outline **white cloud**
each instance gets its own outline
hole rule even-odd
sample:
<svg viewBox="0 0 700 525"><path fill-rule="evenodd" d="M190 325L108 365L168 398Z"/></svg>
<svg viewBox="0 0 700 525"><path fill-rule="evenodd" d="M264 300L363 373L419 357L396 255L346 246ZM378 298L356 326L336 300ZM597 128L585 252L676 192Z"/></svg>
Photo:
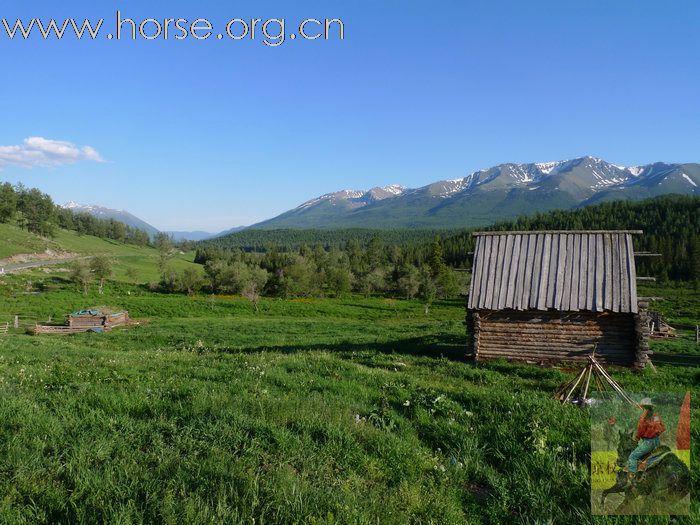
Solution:
<svg viewBox="0 0 700 525"><path fill-rule="evenodd" d="M7 166L17 166L25 168L44 167L51 167L76 163L82 161L104 162L99 153L93 148L89 146L78 146L70 142L46 139L41 137L30 137L25 139L21 145L5 146L0 146L0 169Z"/></svg>

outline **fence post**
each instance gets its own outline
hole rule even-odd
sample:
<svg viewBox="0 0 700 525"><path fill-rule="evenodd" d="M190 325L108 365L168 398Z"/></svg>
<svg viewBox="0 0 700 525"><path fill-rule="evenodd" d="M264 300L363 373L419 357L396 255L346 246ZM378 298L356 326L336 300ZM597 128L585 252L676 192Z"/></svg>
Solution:
<svg viewBox="0 0 700 525"><path fill-rule="evenodd" d="M695 336L695 340L696 344L699 344L700 342L700 325L696 325Z"/></svg>
<svg viewBox="0 0 700 525"><path fill-rule="evenodd" d="M20 316L16 315L14 317L14 328L17 329L19 328L19 317Z"/></svg>

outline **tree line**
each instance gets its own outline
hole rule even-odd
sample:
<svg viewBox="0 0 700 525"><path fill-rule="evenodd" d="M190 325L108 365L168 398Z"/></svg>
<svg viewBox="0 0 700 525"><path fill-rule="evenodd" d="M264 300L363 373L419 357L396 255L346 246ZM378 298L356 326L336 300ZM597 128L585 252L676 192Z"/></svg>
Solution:
<svg viewBox="0 0 700 525"><path fill-rule="evenodd" d="M88 213L75 213L71 210L56 205L50 196L35 188L27 188L21 184L14 186L9 183L1 183L0 188L0 223L14 223L23 229L43 237L54 237L57 228L72 230L82 235L90 235L105 239L142 246L148 245L151 241L147 232L112 219L100 219Z"/></svg>
<svg viewBox="0 0 700 525"><path fill-rule="evenodd" d="M282 250L272 245L262 253L207 246L199 248L194 261L204 265L207 288L216 293L245 295L255 302L260 295L279 297L338 296L349 293L390 296L405 298L421 297L428 304L437 298L453 297L466 287L466 274L457 274L445 263L441 238L437 237L431 242L428 256L422 264L414 264L408 252L396 245L387 245L380 237L374 237L364 246L355 238L342 245L326 249L320 241L311 247L303 243L298 249Z"/></svg>
<svg viewBox="0 0 700 525"><path fill-rule="evenodd" d="M290 259L300 256L307 260L309 252L316 255L310 259L318 264L321 250L327 252L327 259L321 266L325 275L332 275L331 267L350 268L352 288L357 291L378 290L383 286L372 286L372 273L356 263L360 260L374 261L378 245L385 253L383 274L396 277L383 285L384 289L399 293L398 281L405 273L409 275L404 282L415 282L415 275L425 275L424 268L434 262L437 239L442 259L448 268L470 270L475 245L472 233L477 229L466 229L442 238L437 230L379 230L344 229L338 230L252 230L197 244L196 262L205 264L209 261L226 259L236 252L240 258L243 253L261 253L262 257L248 259L266 261L261 267L277 271L279 266L268 262L286 255ZM567 211L551 211L500 222L479 230L569 230L640 229L645 233L634 237L636 251L660 253L660 257L637 258L638 275L657 277L661 281L700 281L700 197L668 195L641 201L613 201ZM316 243L309 242L317 236Z"/></svg>
<svg viewBox="0 0 700 525"><path fill-rule="evenodd" d="M325 229L279 229L271 230L251 228L219 237L193 243L193 246L227 249L238 249L248 252L264 252L269 246L273 246L282 251L298 250L303 246L313 246L320 243L327 251L333 248L341 249L351 240L357 241L365 247L373 238L379 238L386 245L417 245L431 242L437 235L445 238L459 233L462 229L375 229L353 228Z"/></svg>
<svg viewBox="0 0 700 525"><path fill-rule="evenodd" d="M700 281L700 197L675 195L667 195L640 201L612 201L568 211L552 211L519 218L513 221L500 222L487 229L500 231L517 230L579 229L584 230L642 230L643 234L634 236L635 250L661 254L660 257L645 257L636 259L638 276L655 276L661 281ZM462 247L470 244L471 232L466 232L445 240L445 249L457 264L466 263L468 257Z"/></svg>

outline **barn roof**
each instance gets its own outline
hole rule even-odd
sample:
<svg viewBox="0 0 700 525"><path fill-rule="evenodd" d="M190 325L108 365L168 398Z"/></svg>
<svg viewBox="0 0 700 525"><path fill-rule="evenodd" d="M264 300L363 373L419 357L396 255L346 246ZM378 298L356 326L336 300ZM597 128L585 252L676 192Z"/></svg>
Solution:
<svg viewBox="0 0 700 525"><path fill-rule="evenodd" d="M486 232L477 232L468 308L494 310L509 309L520 310L601 311L637 313L636 272L632 236L642 231L578 231Z"/></svg>

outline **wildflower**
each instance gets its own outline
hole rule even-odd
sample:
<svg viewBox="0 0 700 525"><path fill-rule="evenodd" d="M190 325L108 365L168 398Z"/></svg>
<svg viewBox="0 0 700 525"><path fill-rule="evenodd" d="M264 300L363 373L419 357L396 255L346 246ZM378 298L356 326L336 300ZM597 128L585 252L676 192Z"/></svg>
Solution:
<svg viewBox="0 0 700 525"><path fill-rule="evenodd" d="M410 406L410 400L406 400L403 404L403 406L407 406L406 407Z"/></svg>

